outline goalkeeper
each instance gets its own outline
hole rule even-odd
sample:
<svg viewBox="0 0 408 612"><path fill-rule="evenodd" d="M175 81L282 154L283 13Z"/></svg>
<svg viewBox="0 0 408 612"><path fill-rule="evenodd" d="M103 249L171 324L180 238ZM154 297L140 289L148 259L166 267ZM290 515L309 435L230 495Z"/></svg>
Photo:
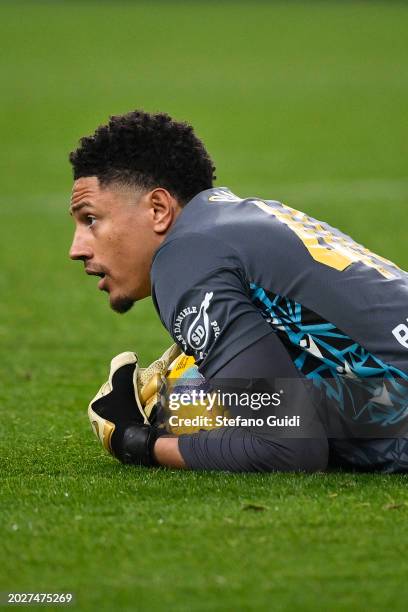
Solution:
<svg viewBox="0 0 408 612"><path fill-rule="evenodd" d="M112 118L91 136L83 138L70 157L75 177L70 210L76 224L70 258L83 261L86 274L101 276L98 287L108 293L112 309L125 313L137 301L151 295L160 319L181 351L195 359L195 382L210 393L235 391L235 404L218 406L219 416L231 415L224 425L174 433L162 413L168 408L168 390L175 354L168 354L152 369L142 372L134 354L126 353L113 360L109 380L90 404L90 418L103 444L121 461L141 465L161 465L179 468L228 470L232 471L323 470L331 466L390 472L408 471L408 328L407 324L408 274L391 262L375 254L332 227L273 200L239 197L226 188L213 188L214 166L204 147L189 125L172 120L168 115L137 111ZM244 395L259 398L262 394L276 401L259 408L239 400Z"/></svg>

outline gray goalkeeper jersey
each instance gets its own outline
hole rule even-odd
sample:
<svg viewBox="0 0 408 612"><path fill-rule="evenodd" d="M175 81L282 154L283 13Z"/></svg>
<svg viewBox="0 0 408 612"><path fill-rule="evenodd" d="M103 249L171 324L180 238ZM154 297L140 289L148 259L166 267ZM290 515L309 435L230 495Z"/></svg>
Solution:
<svg viewBox="0 0 408 612"><path fill-rule="evenodd" d="M397 421L407 416L408 358L408 274L389 261L373 253L333 227L276 201L256 198L239 198L226 188L215 188L201 192L186 205L155 255L151 272L153 301L163 323L179 346L189 355L194 355L203 375L210 378L236 355L267 334L276 333L285 346L299 372L324 391L342 412L352 410L354 417L366 423ZM363 405L356 406L351 387L373 381Z"/></svg>

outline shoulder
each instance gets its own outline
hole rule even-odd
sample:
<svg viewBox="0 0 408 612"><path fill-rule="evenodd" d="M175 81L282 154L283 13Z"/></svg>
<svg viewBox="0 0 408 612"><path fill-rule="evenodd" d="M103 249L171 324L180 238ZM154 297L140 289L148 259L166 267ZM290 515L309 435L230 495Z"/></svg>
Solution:
<svg viewBox="0 0 408 612"><path fill-rule="evenodd" d="M151 278L153 286L163 277L167 278L171 277L178 279L182 276L186 283L215 271L223 269L239 269L243 267L239 254L232 246L218 237L196 231L189 231L165 241L156 252L153 259L151 271Z"/></svg>

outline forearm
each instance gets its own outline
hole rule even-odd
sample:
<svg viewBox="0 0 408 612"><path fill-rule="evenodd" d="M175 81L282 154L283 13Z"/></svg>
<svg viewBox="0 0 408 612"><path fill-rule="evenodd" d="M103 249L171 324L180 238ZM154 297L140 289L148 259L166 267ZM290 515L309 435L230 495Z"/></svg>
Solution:
<svg viewBox="0 0 408 612"><path fill-rule="evenodd" d="M184 435L179 438L175 437L161 437L155 442L154 453L156 461L162 466L179 469L189 468L195 470L212 470L238 472L302 471L309 472L324 470L327 466L328 450L327 440L323 438L307 439L298 438L284 439L269 439L261 437L241 428L223 428L210 431L201 431L195 434Z"/></svg>
<svg viewBox="0 0 408 612"><path fill-rule="evenodd" d="M154 453L157 462L162 465L175 468L187 468L195 470L218 470L235 472L258 471L262 472L277 471L318 471L326 468L328 457L328 444L324 429L319 421L312 398L313 390L305 384L294 367L285 349L274 335L269 335L250 347L227 364L217 375L217 379L211 381L218 388L220 382L222 390L234 391L236 382L244 381L246 393L275 392L275 379L280 378L286 381L282 405L272 410L277 415L301 415L302 427L295 438L289 431L281 431L279 436L272 427L266 425L259 427L222 427L208 431L202 430L193 434L183 434L178 438L162 437L156 442ZM255 413L266 423L272 409L265 408ZM256 415L246 407L240 409L244 416L249 417ZM235 416L236 406L230 416ZM258 375L260 379L250 379Z"/></svg>

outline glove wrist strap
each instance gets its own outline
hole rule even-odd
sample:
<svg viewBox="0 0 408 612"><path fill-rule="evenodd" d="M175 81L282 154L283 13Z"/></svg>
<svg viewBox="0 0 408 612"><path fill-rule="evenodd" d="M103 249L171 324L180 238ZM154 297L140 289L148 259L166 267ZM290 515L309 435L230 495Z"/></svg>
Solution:
<svg viewBox="0 0 408 612"><path fill-rule="evenodd" d="M117 453L115 453L120 460L126 464L130 464L146 466L157 466L158 464L155 459L153 451L155 442L159 436L157 428L148 425L129 425L125 430Z"/></svg>

